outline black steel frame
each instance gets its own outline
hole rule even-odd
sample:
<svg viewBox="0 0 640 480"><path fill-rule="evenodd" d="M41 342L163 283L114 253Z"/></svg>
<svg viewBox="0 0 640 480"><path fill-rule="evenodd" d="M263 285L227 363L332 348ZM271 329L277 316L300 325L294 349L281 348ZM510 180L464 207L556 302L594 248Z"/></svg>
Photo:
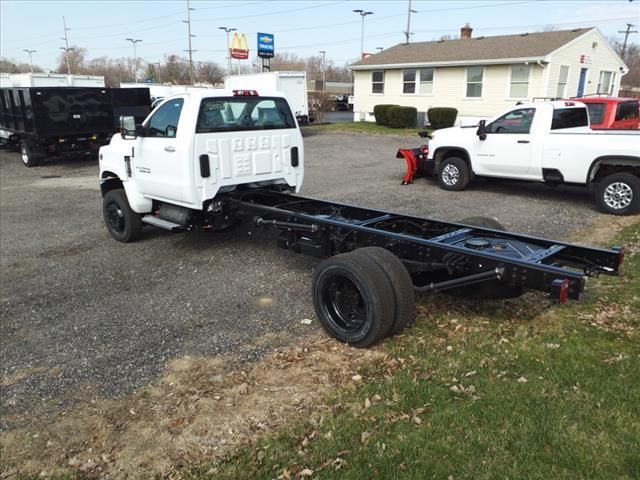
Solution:
<svg viewBox="0 0 640 480"><path fill-rule="evenodd" d="M602 249L592 248L491 229L433 220L303 197L266 189L255 189L229 193L225 200L228 209L238 216L252 216L255 226L277 230L279 247L319 257L327 257L367 246L380 246L393 252L406 264L419 291L442 290L482 282L497 281L506 286L544 291L556 299L565 295L573 299L579 299L585 284L585 277L600 274L616 275L624 253L622 248ZM568 282L568 290L561 294L559 286ZM490 249L482 248L488 244L492 245Z"/></svg>

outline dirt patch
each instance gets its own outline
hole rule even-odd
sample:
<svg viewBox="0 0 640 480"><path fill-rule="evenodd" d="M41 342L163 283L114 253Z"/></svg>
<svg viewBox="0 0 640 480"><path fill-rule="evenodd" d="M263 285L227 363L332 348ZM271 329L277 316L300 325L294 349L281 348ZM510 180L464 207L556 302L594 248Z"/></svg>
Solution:
<svg viewBox="0 0 640 480"><path fill-rule="evenodd" d="M575 232L570 235L567 241L582 244L599 245L605 247L609 247L614 238L625 228L640 221L640 215L621 216L603 215L587 229L580 230Z"/></svg>
<svg viewBox="0 0 640 480"><path fill-rule="evenodd" d="M277 350L258 363L241 370L230 370L235 366L220 359L183 357L170 362L163 377L156 383L127 398L116 400L89 400L84 408L60 413L45 420L37 427L22 428L5 433L1 439L3 469L16 468L16 473L47 474L78 470L89 475L123 477L165 476L181 466L210 460L265 433L271 432L318 407L326 394L338 386L347 386L361 380L355 375L359 367L384 356L380 349L356 350L326 338L316 338L305 342L304 346Z"/></svg>
<svg viewBox="0 0 640 480"><path fill-rule="evenodd" d="M13 385L18 383L34 375L47 374L51 376L57 376L60 372L60 368L51 368L43 366L34 366L27 369L21 369L13 372L9 374L3 376L0 382L0 385L4 387Z"/></svg>

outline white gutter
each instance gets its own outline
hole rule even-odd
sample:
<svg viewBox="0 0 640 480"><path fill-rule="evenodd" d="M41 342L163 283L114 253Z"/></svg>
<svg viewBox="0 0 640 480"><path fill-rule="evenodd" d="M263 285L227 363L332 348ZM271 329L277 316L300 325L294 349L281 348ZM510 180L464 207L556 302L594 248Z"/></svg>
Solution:
<svg viewBox="0 0 640 480"><path fill-rule="evenodd" d="M349 66L353 70L391 69L402 69L407 68L459 66L476 65L516 64L515 63L535 62L540 64L540 62L548 62L548 57L544 56L542 57L527 57L513 58L491 59L474 60L434 62L422 62L395 64L382 64L360 65L355 65Z"/></svg>

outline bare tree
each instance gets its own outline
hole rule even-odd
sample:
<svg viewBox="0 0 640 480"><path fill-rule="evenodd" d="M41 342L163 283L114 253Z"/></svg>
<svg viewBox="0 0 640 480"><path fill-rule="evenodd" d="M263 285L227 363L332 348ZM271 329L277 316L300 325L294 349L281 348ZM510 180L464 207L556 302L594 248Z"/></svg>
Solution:
<svg viewBox="0 0 640 480"><path fill-rule="evenodd" d="M58 65L56 69L56 73L67 73L67 56L68 54L69 67L72 74L84 74L85 58L87 53L87 49L76 46L71 46L68 52L64 51L60 54L57 61Z"/></svg>
<svg viewBox="0 0 640 480"><path fill-rule="evenodd" d="M624 57L622 57L623 43L620 41L613 39L609 40L617 54L621 56L623 60L629 69L629 72L621 78L621 83L623 89L640 88L640 46L636 43L627 43Z"/></svg>
<svg viewBox="0 0 640 480"><path fill-rule="evenodd" d="M0 72L5 73L28 73L32 70L29 64L24 62L17 63L14 59L9 59L4 57L0 57ZM44 69L36 65L33 65L33 72L39 73L44 72Z"/></svg>
<svg viewBox="0 0 640 480"><path fill-rule="evenodd" d="M223 71L219 65L213 62L198 62L196 70L196 81L200 83L206 83L215 85L223 82L224 75Z"/></svg>

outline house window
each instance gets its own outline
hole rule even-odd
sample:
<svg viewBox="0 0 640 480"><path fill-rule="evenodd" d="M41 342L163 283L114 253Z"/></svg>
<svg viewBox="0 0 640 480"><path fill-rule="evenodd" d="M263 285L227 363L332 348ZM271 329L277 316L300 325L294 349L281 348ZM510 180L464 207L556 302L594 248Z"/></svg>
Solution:
<svg viewBox="0 0 640 480"><path fill-rule="evenodd" d="M560 68L560 69L557 87L556 94L556 98L566 98L566 87L568 82L569 66L563 65Z"/></svg>
<svg viewBox="0 0 640 480"><path fill-rule="evenodd" d="M478 98L482 97L482 91L484 71L484 67L475 67L467 67L466 71L467 73L467 79L466 98Z"/></svg>
<svg viewBox="0 0 640 480"><path fill-rule="evenodd" d="M611 94L613 89L613 86L615 82L615 72L601 71L600 73L600 77L596 93Z"/></svg>
<svg viewBox="0 0 640 480"><path fill-rule="evenodd" d="M375 94L380 94L384 93L384 71L372 71L372 88L371 92Z"/></svg>
<svg viewBox="0 0 640 480"><path fill-rule="evenodd" d="M433 94L434 74L434 69L432 68L419 69L420 94L429 95Z"/></svg>
<svg viewBox="0 0 640 480"><path fill-rule="evenodd" d="M526 98L528 95L529 73L529 65L511 65L511 80L510 85L509 98Z"/></svg>
<svg viewBox="0 0 640 480"><path fill-rule="evenodd" d="M433 68L423 68L425 69L411 70L403 70L403 94L416 94L431 95L433 92L434 70Z"/></svg>
<svg viewBox="0 0 640 480"><path fill-rule="evenodd" d="M408 93L412 94L416 92L416 70L404 70L403 73L403 93L407 94Z"/></svg>

